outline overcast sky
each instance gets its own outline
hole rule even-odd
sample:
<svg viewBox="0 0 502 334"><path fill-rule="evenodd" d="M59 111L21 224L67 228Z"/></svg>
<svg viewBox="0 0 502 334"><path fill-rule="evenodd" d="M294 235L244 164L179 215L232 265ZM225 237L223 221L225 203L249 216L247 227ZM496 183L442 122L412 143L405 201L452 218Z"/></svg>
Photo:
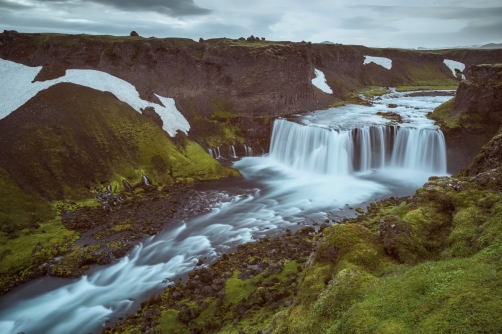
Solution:
<svg viewBox="0 0 502 334"><path fill-rule="evenodd" d="M252 35L274 40L308 41L315 42L329 41L337 43L384 47L449 47L502 42L502 0L423 0L419 1L393 0L370 1L366 0L163 0L0 0L0 29L15 30L22 32L46 32L127 35L133 30L146 37L185 37L193 39L223 37L238 38Z"/></svg>

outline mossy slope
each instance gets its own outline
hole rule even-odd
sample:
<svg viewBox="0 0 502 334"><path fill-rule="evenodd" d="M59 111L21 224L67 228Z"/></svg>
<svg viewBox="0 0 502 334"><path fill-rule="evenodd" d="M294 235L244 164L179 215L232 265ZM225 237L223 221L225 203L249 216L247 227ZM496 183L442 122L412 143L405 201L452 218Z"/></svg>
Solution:
<svg viewBox="0 0 502 334"><path fill-rule="evenodd" d="M114 190L121 190L123 179L132 184L139 183L143 174L155 183L170 184L181 178L191 178L198 180L221 178L235 173L231 170L226 169L213 159L197 144L181 137L174 142L157 126L149 119L139 114L126 104L116 99L114 95L71 84L58 84L40 93L26 104L0 122L0 140L3 144L1 148L0 165L25 192L38 194L50 200L71 198L76 199L90 197L89 189L111 183L115 186Z"/></svg>

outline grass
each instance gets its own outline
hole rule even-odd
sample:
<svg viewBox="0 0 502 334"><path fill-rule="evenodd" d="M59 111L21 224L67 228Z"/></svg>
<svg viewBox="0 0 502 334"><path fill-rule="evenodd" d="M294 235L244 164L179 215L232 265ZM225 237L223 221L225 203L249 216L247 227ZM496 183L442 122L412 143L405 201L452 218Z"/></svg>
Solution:
<svg viewBox="0 0 502 334"><path fill-rule="evenodd" d="M457 90L458 86L458 83L454 84L449 84L445 85L445 84L440 83L437 85L407 85L397 86L396 89L397 92L418 91L439 90Z"/></svg>
<svg viewBox="0 0 502 334"><path fill-rule="evenodd" d="M452 115L453 110L455 102L455 97L443 103L437 107L429 117L435 120L440 121L449 128L454 128L459 126L460 118L458 115Z"/></svg>
<svg viewBox="0 0 502 334"><path fill-rule="evenodd" d="M370 86L361 90L359 93L362 93L365 97L370 98L378 97L391 92L389 89L377 86Z"/></svg>

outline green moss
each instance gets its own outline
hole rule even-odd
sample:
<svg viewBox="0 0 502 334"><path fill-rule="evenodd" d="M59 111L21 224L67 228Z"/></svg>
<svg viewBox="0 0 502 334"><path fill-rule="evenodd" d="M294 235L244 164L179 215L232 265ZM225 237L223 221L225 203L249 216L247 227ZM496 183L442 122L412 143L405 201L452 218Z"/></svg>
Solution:
<svg viewBox="0 0 502 334"><path fill-rule="evenodd" d="M225 287L225 291L226 301L229 303L236 303L240 301L244 298L247 298L252 291L257 288L252 284L253 280L248 280L244 281L238 278L238 272L235 272L232 277L227 280Z"/></svg>
<svg viewBox="0 0 502 334"><path fill-rule="evenodd" d="M387 94L391 92L389 89L377 86L368 86L370 87L366 87L358 92L358 94L361 93L366 97L369 98L377 97L382 95Z"/></svg>
<svg viewBox="0 0 502 334"><path fill-rule="evenodd" d="M49 220L52 216L51 206L45 200L33 195L29 195L22 191L5 170L0 167L0 230L4 232L13 233L18 230L26 228L34 228L38 222Z"/></svg>
<svg viewBox="0 0 502 334"><path fill-rule="evenodd" d="M498 310L502 305L501 293L494 269L494 264L480 258L426 263L413 268L403 275L376 281L366 292L366 297L364 301L353 306L332 328L332 332L353 332L376 333L385 328L394 327L403 328L405 332L436 333L496 333L502 329L499 319Z"/></svg>
<svg viewBox="0 0 502 334"><path fill-rule="evenodd" d="M344 224L342 225L336 225L328 228L323 231L324 237L316 252L316 260L326 262L330 262L335 264L339 264L341 260L347 261L351 263L365 268L370 271L378 269L382 264L382 258L385 262L385 252L383 247L379 244L378 240L373 233L364 226L357 224Z"/></svg>
<svg viewBox="0 0 502 334"><path fill-rule="evenodd" d="M454 128L458 126L460 119L458 115L453 115L453 110L455 102L455 98L453 98L437 107L429 117L430 118L443 123L449 128Z"/></svg>
<svg viewBox="0 0 502 334"><path fill-rule="evenodd" d="M156 328L156 329L161 331L161 333L184 334L189 334L190 330L180 322L177 319L178 311L171 309L161 312L160 322Z"/></svg>

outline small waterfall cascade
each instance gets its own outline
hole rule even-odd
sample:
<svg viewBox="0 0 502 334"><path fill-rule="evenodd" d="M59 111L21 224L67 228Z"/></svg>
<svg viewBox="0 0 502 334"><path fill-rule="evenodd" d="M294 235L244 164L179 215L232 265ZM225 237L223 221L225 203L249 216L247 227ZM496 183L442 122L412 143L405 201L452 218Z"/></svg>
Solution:
<svg viewBox="0 0 502 334"><path fill-rule="evenodd" d="M244 148L244 151L246 155L246 157L252 157L253 155L253 150L251 146L247 146L246 144L243 144Z"/></svg>
<svg viewBox="0 0 502 334"><path fill-rule="evenodd" d="M143 184L146 186L150 186L150 183L148 179L144 174L142 177Z"/></svg>
<svg viewBox="0 0 502 334"><path fill-rule="evenodd" d="M221 156L220 148L218 147L212 149L210 148L207 149L207 150L210 156L215 159L219 159L223 158Z"/></svg>
<svg viewBox="0 0 502 334"><path fill-rule="evenodd" d="M230 145L229 152L229 156L236 159L237 157L235 149L233 145Z"/></svg>
<svg viewBox="0 0 502 334"><path fill-rule="evenodd" d="M446 147L444 137L440 130L425 128L421 129L382 125L374 126L365 126L349 130L337 130L315 126L307 126L285 120L280 119L275 121L271 140L270 157L295 169L323 174L344 176L357 172L366 172L387 167L419 170L436 174L446 174Z"/></svg>

